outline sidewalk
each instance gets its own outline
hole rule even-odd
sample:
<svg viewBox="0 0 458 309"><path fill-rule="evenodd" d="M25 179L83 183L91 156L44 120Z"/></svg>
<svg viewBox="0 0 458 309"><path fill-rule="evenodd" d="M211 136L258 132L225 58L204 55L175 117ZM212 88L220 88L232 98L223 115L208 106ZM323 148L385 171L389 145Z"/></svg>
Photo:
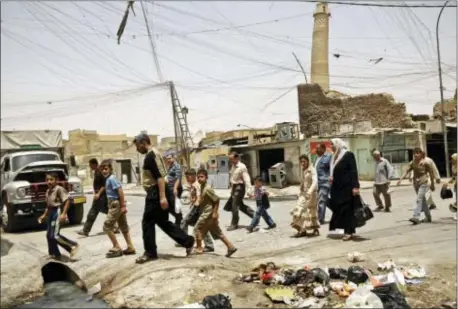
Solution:
<svg viewBox="0 0 458 309"><path fill-rule="evenodd" d="M285 200L293 200L297 199L298 194L299 190L299 185L293 185L281 189L273 188L266 186L266 187L270 194L269 196L270 200L284 201ZM137 196L142 197L146 196L146 194L142 187L135 184L125 184L123 185L125 196ZM229 199L230 195L230 189L215 189L216 194L223 200ZM360 189L364 190L373 189L373 181L360 181ZM92 187L85 187L84 192L86 194L93 194ZM400 186L412 186L412 183L405 179ZM391 181L391 186L394 187L396 186L397 180L393 180L395 181Z"/></svg>

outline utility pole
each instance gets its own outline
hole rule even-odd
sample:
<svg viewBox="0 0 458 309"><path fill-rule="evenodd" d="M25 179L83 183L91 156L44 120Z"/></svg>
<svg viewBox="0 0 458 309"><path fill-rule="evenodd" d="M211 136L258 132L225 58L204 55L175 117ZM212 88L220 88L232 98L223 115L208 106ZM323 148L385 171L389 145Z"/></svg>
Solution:
<svg viewBox="0 0 458 309"><path fill-rule="evenodd" d="M449 155L448 144L447 131L445 119L445 112L443 88L442 74L441 63L440 51L439 32L439 24L441 16L443 12L449 1L446 1L442 7L440 11L437 19L436 28L436 43L437 47L438 67L439 78L440 90L440 94L441 102L440 100L441 110L441 123L443 138L444 146L444 150L446 170L446 176L450 178L450 172Z"/></svg>
<svg viewBox="0 0 458 309"><path fill-rule="evenodd" d="M300 68L304 76L306 84L308 84L308 81L306 73L302 65L297 56L293 51L292 53Z"/></svg>

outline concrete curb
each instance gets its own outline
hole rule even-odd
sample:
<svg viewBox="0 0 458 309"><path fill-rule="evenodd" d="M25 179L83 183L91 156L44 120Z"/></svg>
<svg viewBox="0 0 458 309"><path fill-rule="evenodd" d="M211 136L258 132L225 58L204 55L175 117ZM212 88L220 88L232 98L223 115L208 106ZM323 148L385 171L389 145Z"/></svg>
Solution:
<svg viewBox="0 0 458 309"><path fill-rule="evenodd" d="M297 194L292 194L294 195L289 194L291 195L271 196L268 198L272 201L284 201L295 200L298 198ZM125 196L144 197L146 196L146 193L142 192L129 192L127 189L125 192ZM412 184L408 182L400 185L400 187L411 186ZM370 190L374 187L370 186L371 187L367 186L368 187L362 187L361 190ZM229 199L229 196L220 196L221 199L225 200ZM86 194L93 194L93 190L84 192Z"/></svg>

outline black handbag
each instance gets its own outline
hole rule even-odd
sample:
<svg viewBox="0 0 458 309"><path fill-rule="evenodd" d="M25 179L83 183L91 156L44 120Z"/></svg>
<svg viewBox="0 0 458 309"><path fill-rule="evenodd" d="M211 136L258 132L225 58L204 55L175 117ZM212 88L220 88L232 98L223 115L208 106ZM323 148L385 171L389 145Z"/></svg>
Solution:
<svg viewBox="0 0 458 309"><path fill-rule="evenodd" d="M442 199L448 199L453 198L453 193L451 189L445 186L441 189L440 195Z"/></svg>
<svg viewBox="0 0 458 309"><path fill-rule="evenodd" d="M354 213L356 220L356 227L361 227L365 225L367 221L368 221L374 217L374 216L371 209L370 209L369 205L366 204L361 197L362 196L358 196L354 198L355 202L355 213Z"/></svg>

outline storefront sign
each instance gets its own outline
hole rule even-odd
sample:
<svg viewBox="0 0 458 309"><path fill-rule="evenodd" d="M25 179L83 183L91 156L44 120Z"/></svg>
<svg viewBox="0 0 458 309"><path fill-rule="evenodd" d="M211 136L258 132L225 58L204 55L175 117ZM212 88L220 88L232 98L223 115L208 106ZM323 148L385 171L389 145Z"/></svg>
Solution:
<svg viewBox="0 0 458 309"><path fill-rule="evenodd" d="M331 144L331 142L330 141L311 141L309 144L309 146L311 158L310 158L312 162L315 162L317 156L316 153L316 148L321 144L325 144L327 152L332 153Z"/></svg>

